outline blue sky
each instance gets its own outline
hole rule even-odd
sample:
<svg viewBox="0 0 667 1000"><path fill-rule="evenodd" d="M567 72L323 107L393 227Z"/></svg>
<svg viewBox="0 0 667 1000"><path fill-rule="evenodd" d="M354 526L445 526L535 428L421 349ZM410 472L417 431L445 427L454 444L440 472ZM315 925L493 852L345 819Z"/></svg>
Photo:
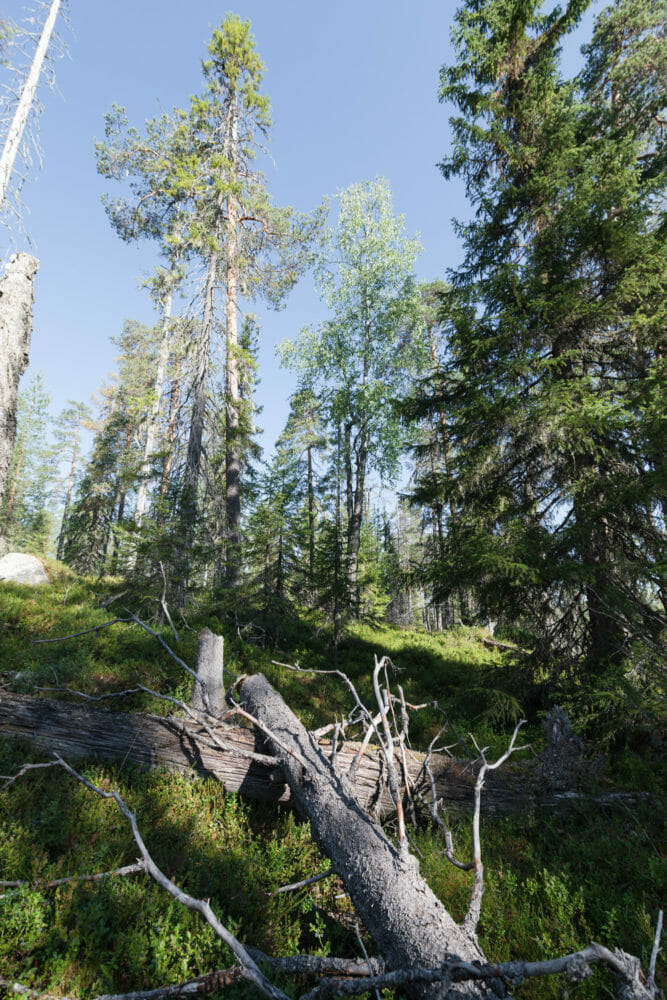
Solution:
<svg viewBox="0 0 667 1000"><path fill-rule="evenodd" d="M69 0L71 31L60 25L70 55L56 62L57 93L44 92L40 131L44 162L24 188L25 226L39 258L30 371L42 370L57 414L69 398L87 401L113 367L114 349L108 338L120 333L125 318L155 322L149 298L138 286L157 261L153 245L127 246L112 231L100 203L100 195L114 186L96 175L92 140L103 135L103 117L114 102L126 107L130 121L138 127L162 109L187 106L190 95L202 89L200 65L207 39L229 8L251 21L258 51L266 64L265 88L273 107L271 158L262 165L275 201L306 211L348 184L384 175L393 189L395 211L405 215L407 235L419 234L424 250L416 268L423 280L446 276L446 269L457 264L461 252L450 221L468 212L461 185L444 181L436 166L449 148L448 109L437 102L439 67L452 57L449 34L456 5L438 0L339 0L335 5L303 0L249 0L230 7L205 0L115 0ZM302 280L279 313L256 304L262 331L258 401L263 405L264 446L269 448L283 427L292 379L275 364L274 345L324 316L309 279ZM1 13L20 22L32 5L6 0L0 6Z"/></svg>

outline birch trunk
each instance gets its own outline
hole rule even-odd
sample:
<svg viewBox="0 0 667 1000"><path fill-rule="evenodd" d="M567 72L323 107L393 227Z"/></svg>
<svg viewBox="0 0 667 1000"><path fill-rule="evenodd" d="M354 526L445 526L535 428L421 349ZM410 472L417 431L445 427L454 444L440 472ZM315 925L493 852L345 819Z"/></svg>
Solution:
<svg viewBox="0 0 667 1000"><path fill-rule="evenodd" d="M30 341L32 328L33 282L38 266L38 260L29 254L21 253L11 257L5 276L0 280L0 505L3 500L13 453L16 431L16 406L19 380L28 364Z"/></svg>

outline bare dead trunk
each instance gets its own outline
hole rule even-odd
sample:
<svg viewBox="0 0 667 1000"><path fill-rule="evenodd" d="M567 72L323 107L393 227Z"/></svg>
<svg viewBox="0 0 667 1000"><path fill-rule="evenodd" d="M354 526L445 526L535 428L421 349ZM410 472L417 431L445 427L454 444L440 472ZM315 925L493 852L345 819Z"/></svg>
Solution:
<svg viewBox="0 0 667 1000"><path fill-rule="evenodd" d="M27 120L34 103L37 87L59 9L61 0L52 0L35 52L29 73L26 80L11 124L4 145L0 161L0 205L4 202L18 151L20 147Z"/></svg>
<svg viewBox="0 0 667 1000"><path fill-rule="evenodd" d="M56 750L73 759L94 758L110 761L125 761L144 769L164 768L173 773L195 772L218 779L228 792L239 792L249 798L267 801L288 801L290 793L273 758L255 759L256 738L251 730L225 726L217 731L225 750L214 744L204 729L191 720L107 711L84 704L0 692L0 737L20 737L48 750ZM618 800L630 805L642 796L612 792L595 796L584 792L572 793L571 782L565 787L558 784L556 769L540 757L534 762L491 774L486 782L482 804L482 814L495 815L531 810L537 806L565 811L586 800L610 804ZM468 762L434 754L430 761L438 795L453 812L471 812L476 773ZM354 790L362 805L381 816L393 813L394 807L383 778L384 768L377 750L370 746L358 765ZM347 742L336 756L339 769L346 774L360 745ZM410 752L407 764L412 784L419 783L425 754ZM324 756L330 757L331 744L323 740L318 743Z"/></svg>
<svg viewBox="0 0 667 1000"><path fill-rule="evenodd" d="M277 739L268 742L287 779L295 806L309 819L314 838L344 883L356 910L373 939L389 970L416 967L439 969L446 960L484 961L484 955L476 942L457 924L420 875L417 859L408 854L401 855L379 826L362 809L340 768L334 768L313 737L301 724L263 675L258 674L245 679L240 688L240 704L268 728ZM484 985L466 984L447 987L442 985L412 986L406 990L408 996L418 998L483 997L492 995Z"/></svg>
<svg viewBox="0 0 667 1000"><path fill-rule="evenodd" d="M222 636L214 634L209 628L203 628L199 635L197 663L196 671L198 680L193 686L192 705L197 710L204 710L214 713L219 713L224 709L225 697L223 678L224 640Z"/></svg>
<svg viewBox="0 0 667 1000"><path fill-rule="evenodd" d="M25 452L26 445L28 440L34 405L34 401L32 401L26 417L23 434L18 447L18 452L7 498L3 523L0 532L0 539L6 538L13 511L17 488L20 480Z"/></svg>
<svg viewBox="0 0 667 1000"><path fill-rule="evenodd" d="M32 328L33 282L38 266L38 260L29 254L22 253L13 255L9 262L5 275L0 281L0 505L3 500L13 453L16 431L16 405L19 380L28 364L30 341Z"/></svg>

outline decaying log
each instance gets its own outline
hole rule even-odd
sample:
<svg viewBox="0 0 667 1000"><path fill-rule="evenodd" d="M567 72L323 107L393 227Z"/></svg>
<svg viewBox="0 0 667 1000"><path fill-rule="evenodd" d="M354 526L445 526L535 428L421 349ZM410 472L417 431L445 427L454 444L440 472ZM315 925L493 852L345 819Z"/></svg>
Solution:
<svg viewBox="0 0 667 1000"><path fill-rule="evenodd" d="M38 259L26 253L19 253L12 256L7 267L6 273L0 280L0 504L3 499L14 447L16 428L16 404L19 380L28 363L30 340L32 328L33 282L38 266Z"/></svg>
<svg viewBox="0 0 667 1000"><path fill-rule="evenodd" d="M195 772L221 781L226 790L264 801L286 801L291 795L276 765L260 761L262 751L253 730L227 726L219 727L218 736L226 750L216 747L202 726L173 716L165 717L107 711L84 704L0 692L0 736L18 737L34 742L46 751L56 751L68 759L90 758L131 763L145 769L162 767L173 773ZM614 802L618 799L630 804L639 797L620 793L592 796L582 791L555 788L534 779L539 770L539 759L530 762L510 765L488 777L482 800L482 812L487 814L515 812L539 806L564 809L580 801ZM438 795L452 812L472 810L475 773L467 762L435 754L430 761ZM355 792L362 803L382 815L391 814L394 808L384 780L383 764L377 751L369 747L358 765ZM359 744L345 744L336 756L340 770L347 773ZM407 764L413 783L419 776L425 755L410 751ZM330 753L331 744L320 741L325 753Z"/></svg>

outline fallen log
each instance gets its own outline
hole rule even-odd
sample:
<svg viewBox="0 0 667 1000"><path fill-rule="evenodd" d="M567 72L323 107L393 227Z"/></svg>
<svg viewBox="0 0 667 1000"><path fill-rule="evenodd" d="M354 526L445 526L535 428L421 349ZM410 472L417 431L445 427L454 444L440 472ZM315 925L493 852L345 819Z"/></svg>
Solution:
<svg viewBox="0 0 667 1000"><path fill-rule="evenodd" d="M204 727L172 715L166 717L110 711L68 701L0 692L0 736L21 738L69 759L87 758L132 764L142 769L163 768L174 773L192 772L219 780L228 792L237 792L251 799L276 802L289 800L290 790L276 761L262 756L262 746L253 730L227 725L219 727L216 734L224 749L214 744ZM539 758L522 764L513 764L487 778L481 808L485 814L516 812L540 806L565 809L582 800L609 803L620 800L630 804L641 796L615 792L596 795L544 782ZM466 761L434 754L429 762L438 795L450 811L471 811L476 770ZM385 783L382 757L376 749L369 747L358 765L354 792L361 803L381 816L393 813L393 804ZM407 759L411 783L425 784L422 775L425 755L411 750ZM344 744L336 756L340 771L347 774L359 744ZM331 754L331 743L319 741L325 755Z"/></svg>
<svg viewBox="0 0 667 1000"><path fill-rule="evenodd" d="M473 934L468 934L457 924L420 875L418 863L413 856L396 848L369 814L362 810L340 766L333 765L313 735L306 730L261 673L245 678L238 686L240 705L272 732L267 741L281 765L297 807L309 820L314 838L343 882L355 908L390 970L415 967L438 969L447 961L485 962L485 958ZM491 996L485 984L457 984L412 985L405 991L412 997L446 998L455 996L470 998Z"/></svg>

